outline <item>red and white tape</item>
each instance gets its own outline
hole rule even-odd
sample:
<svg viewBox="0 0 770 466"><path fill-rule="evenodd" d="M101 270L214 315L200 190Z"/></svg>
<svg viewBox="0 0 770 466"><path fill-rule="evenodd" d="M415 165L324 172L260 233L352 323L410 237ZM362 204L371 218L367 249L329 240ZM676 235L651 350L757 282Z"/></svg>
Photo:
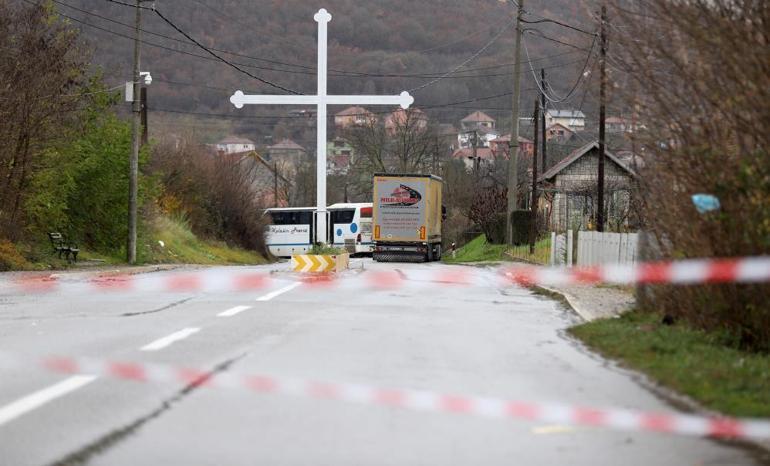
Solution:
<svg viewBox="0 0 770 466"><path fill-rule="evenodd" d="M376 406L500 419L515 419L631 431L641 431L698 436L740 439L770 439L770 420L709 417L674 413L648 412L628 409L587 407L564 404L508 400L499 398L460 395L421 390L382 388L358 384L324 382L259 374L241 374L233 372L213 373L205 370L130 362L117 362L86 358L50 357L34 361L34 366L64 374L84 373L136 382L178 383L208 387L238 389L258 393L269 393L323 400L330 400ZM30 361L0 352L0 367L28 370Z"/></svg>
<svg viewBox="0 0 770 466"><path fill-rule="evenodd" d="M490 269L446 267L400 270L368 270L355 276L326 274L306 275L298 278L311 288L387 289L490 284L552 285L609 283L614 284L669 284L680 285L730 283L760 283L770 281L770 256L727 259L701 259L621 265L607 265L588 267L547 267L523 265L497 268L497 273L490 273ZM245 269L232 268L228 269L211 269L193 272L176 272L152 274L101 276L84 280L68 280L65 275L26 275L9 280L0 281L0 289L26 293L54 291L68 289L90 292L110 291L127 292L242 292L263 289L271 286L275 276L268 273Z"/></svg>

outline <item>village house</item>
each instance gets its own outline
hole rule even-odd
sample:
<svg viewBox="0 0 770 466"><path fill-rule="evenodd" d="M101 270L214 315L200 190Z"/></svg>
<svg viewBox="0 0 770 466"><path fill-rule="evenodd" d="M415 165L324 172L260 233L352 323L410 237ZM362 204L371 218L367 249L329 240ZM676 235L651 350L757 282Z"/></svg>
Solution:
<svg viewBox="0 0 770 466"><path fill-rule="evenodd" d="M362 107L358 106L351 106L335 114L334 119L335 126L339 129L345 129L354 126L364 126L376 122L376 117L373 113Z"/></svg>
<svg viewBox="0 0 770 466"><path fill-rule="evenodd" d="M509 146L511 139L511 134L506 134L490 141L490 147L496 157L505 157L507 160L509 156ZM519 154L529 156L527 157L532 157L534 150L534 142L526 138L520 136L518 139L519 145Z"/></svg>
<svg viewBox="0 0 770 466"><path fill-rule="evenodd" d="M576 132L565 126L559 123L554 123L546 128L546 140L549 141L554 140L560 142L564 142L569 140Z"/></svg>
<svg viewBox="0 0 770 466"><path fill-rule="evenodd" d="M500 136L500 134L497 130L480 127L467 131L463 131L457 134L457 145L461 148L468 148L473 147L474 138L477 138L476 143L476 147L490 147L490 142Z"/></svg>
<svg viewBox="0 0 770 466"><path fill-rule="evenodd" d="M286 138L280 141L276 144L267 147L267 160L272 162L276 161L287 165L296 167L301 163L307 153L306 149L290 139Z"/></svg>
<svg viewBox="0 0 770 466"><path fill-rule="evenodd" d="M255 143L249 139L233 136L229 136L217 142L214 146L216 151L228 154L251 151L255 150Z"/></svg>
<svg viewBox="0 0 770 466"><path fill-rule="evenodd" d="M551 230L559 232L569 229L578 230L593 229L596 214L599 149L598 142L594 141L576 150L544 173L538 179L543 193L539 208L542 215L546 218ZM609 230L620 230L628 227L631 221L631 189L636 173L613 153L606 151L605 166L605 206L607 214L607 226Z"/></svg>
<svg viewBox="0 0 770 466"><path fill-rule="evenodd" d="M547 128L555 124L560 124L568 128L573 131L583 131L586 125L585 120L586 118L584 113L579 110L564 110L548 109L546 112L546 128Z"/></svg>
<svg viewBox="0 0 770 466"><path fill-rule="evenodd" d="M494 130L496 122L493 118L481 111L475 111L470 114L461 120L460 124L463 131L478 129Z"/></svg>
<svg viewBox="0 0 770 466"><path fill-rule="evenodd" d="M398 128L404 128L408 126L411 129L423 130L427 128L428 122L428 117L423 111L415 107L411 107L406 110L400 108L386 116L384 123L386 131L390 134L393 134L397 132Z"/></svg>
<svg viewBox="0 0 770 466"><path fill-rule="evenodd" d="M482 165L492 163L496 157L490 148L486 147L480 147L475 150L475 157L473 148L460 148L454 151L451 157L454 160L461 160L464 162L466 170L471 171L478 168Z"/></svg>
<svg viewBox="0 0 770 466"><path fill-rule="evenodd" d="M327 156L328 164L327 171L331 174L343 174L347 173L353 156L353 148L345 139L337 137L327 143Z"/></svg>

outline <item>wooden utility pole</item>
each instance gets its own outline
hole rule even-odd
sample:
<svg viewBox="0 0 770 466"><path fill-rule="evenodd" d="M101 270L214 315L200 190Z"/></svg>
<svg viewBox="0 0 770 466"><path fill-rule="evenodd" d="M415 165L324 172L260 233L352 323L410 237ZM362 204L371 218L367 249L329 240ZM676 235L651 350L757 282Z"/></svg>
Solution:
<svg viewBox="0 0 770 466"><path fill-rule="evenodd" d="M141 86L140 81L140 64L141 16L141 0L135 0L135 25L133 67L132 135L132 148L129 159L129 183L127 259L129 264L134 264L136 260L137 227L138 215L137 208L138 186L138 163L140 144L141 110L140 93Z"/></svg>
<svg viewBox="0 0 770 466"><path fill-rule="evenodd" d="M140 94L141 116L141 125L142 129L141 138L141 145L143 146L148 143L148 119L147 96L147 87L142 85Z"/></svg>
<svg viewBox="0 0 770 466"><path fill-rule="evenodd" d="M511 138L509 144L509 158L507 184L508 188L507 197L506 226L506 237L508 245L513 245L513 229L512 220L513 214L517 207L517 173L519 142L519 119L521 63L520 58L522 34L521 21L523 13L524 4L524 0L519 0L517 13L515 47L515 55L513 83L512 110L512 123Z"/></svg>
<svg viewBox="0 0 770 466"><path fill-rule="evenodd" d="M274 161L274 167L273 165L274 175L274 207L279 207L278 194L278 172L277 161Z"/></svg>
<svg viewBox="0 0 770 466"><path fill-rule="evenodd" d="M536 97L533 117L534 127L534 136L533 143L534 143L532 159L532 179L531 202L531 213L529 237L530 241L530 254L534 254L537 231L537 205L538 197L537 188L538 166L538 133L539 125L540 105Z"/></svg>
<svg viewBox="0 0 770 466"><path fill-rule="evenodd" d="M605 150L606 143L605 139L606 107L606 86L607 82L606 71L607 36L606 25L607 20L606 5L603 4L601 8L600 57L600 101L599 124L599 150L598 173L596 230L600 232L604 231L605 217L604 201L605 179Z"/></svg>
<svg viewBox="0 0 770 466"><path fill-rule="evenodd" d="M543 174L548 168L547 147L546 118L546 98L545 93L546 92L541 92L540 98L541 104L540 108L541 110L541 126L542 132L541 136L542 138L541 142L542 160L542 170ZM543 91L547 90L546 89L545 71L541 67L541 86Z"/></svg>

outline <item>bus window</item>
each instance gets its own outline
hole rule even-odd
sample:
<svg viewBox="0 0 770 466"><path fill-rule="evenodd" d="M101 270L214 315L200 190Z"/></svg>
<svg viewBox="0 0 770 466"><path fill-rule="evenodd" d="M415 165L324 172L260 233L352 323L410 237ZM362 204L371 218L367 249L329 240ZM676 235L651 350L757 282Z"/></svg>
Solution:
<svg viewBox="0 0 770 466"><path fill-rule="evenodd" d="M360 213L361 218L372 218L373 208L371 207L362 207L361 210L361 215Z"/></svg>
<svg viewBox="0 0 770 466"><path fill-rule="evenodd" d="M347 209L345 210L335 210L331 212L331 219L333 224L349 224L353 222L355 214L355 209Z"/></svg>

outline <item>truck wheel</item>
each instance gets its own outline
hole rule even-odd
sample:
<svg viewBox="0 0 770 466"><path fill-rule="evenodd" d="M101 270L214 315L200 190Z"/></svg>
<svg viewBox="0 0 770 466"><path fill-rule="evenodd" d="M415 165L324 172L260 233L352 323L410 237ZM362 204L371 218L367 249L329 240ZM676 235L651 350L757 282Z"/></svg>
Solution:
<svg viewBox="0 0 770 466"><path fill-rule="evenodd" d="M440 261L442 256L442 253L441 244L438 244L436 247L435 261Z"/></svg>
<svg viewBox="0 0 770 466"><path fill-rule="evenodd" d="M433 261L433 252L432 245L428 245L426 254L425 258L426 262L429 262Z"/></svg>

